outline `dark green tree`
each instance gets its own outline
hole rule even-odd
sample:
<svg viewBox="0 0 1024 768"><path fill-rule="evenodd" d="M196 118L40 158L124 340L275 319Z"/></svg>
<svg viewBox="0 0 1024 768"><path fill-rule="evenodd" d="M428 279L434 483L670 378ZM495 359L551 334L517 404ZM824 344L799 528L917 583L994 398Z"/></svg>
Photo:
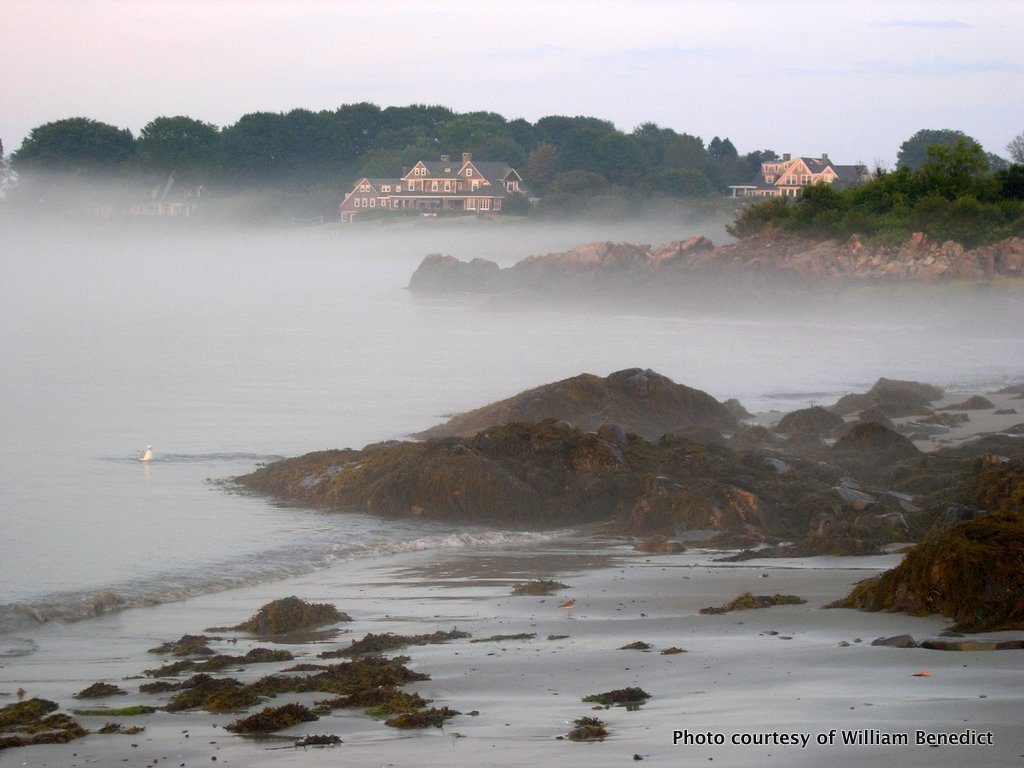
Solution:
<svg viewBox="0 0 1024 768"><path fill-rule="evenodd" d="M901 144L897 157L897 167L904 167L914 170L920 169L926 162L928 148L935 145L953 145L962 139L978 144L978 142L961 131L948 129L922 129Z"/></svg>
<svg viewBox="0 0 1024 768"><path fill-rule="evenodd" d="M130 131L87 118L75 117L48 123L33 129L12 157L13 166L17 170L42 169L84 175L120 173L128 169L136 155L136 145Z"/></svg>
<svg viewBox="0 0 1024 768"><path fill-rule="evenodd" d="M935 144L929 146L926 153L927 158L920 171L926 194L939 196L951 200L968 195L976 197L985 193L980 185L988 170L988 160L984 151L978 143L968 139L959 139L953 145Z"/></svg>
<svg viewBox="0 0 1024 768"><path fill-rule="evenodd" d="M219 175L223 159L220 131L215 125L184 116L160 117L147 124L141 131L137 141L140 164L143 170L165 172L175 171L183 178L196 183L207 183Z"/></svg>

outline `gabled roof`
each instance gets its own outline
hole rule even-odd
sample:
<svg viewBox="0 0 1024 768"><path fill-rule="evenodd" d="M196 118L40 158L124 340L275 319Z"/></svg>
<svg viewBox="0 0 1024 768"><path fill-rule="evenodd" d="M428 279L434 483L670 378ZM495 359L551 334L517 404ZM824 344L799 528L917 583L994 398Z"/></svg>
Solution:
<svg viewBox="0 0 1024 768"><path fill-rule="evenodd" d="M493 183L502 181L512 174L518 175L513 168L504 162L498 161L482 161L480 162L472 161L466 165L472 165L481 176Z"/></svg>

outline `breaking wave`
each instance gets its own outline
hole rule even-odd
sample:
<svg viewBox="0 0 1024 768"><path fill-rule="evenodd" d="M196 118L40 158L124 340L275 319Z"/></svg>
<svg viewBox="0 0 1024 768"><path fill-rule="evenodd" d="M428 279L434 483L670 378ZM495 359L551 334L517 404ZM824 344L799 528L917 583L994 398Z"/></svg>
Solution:
<svg viewBox="0 0 1024 768"><path fill-rule="evenodd" d="M52 621L78 621L122 610L184 600L196 596L306 574L350 560L433 550L512 547L557 539L567 531L533 532L498 530L448 531L405 539L381 539L371 543L359 544L334 542L317 548L316 541L294 544L242 559L219 564L213 569L197 568L190 572L168 572L99 590L53 594L37 601L0 604L0 657L27 655L36 650L32 640L10 636Z"/></svg>

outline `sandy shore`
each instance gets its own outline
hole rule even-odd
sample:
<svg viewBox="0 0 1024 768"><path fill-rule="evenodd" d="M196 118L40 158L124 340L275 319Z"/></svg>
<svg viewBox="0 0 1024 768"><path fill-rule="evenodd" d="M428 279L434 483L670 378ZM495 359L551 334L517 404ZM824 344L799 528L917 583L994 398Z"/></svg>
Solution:
<svg viewBox="0 0 1024 768"><path fill-rule="evenodd" d="M137 694L138 680L123 680L161 662L146 649L189 632L245 618L264 602L289 594L334 603L356 619L332 642L288 646L300 662L369 632L417 633L458 627L481 639L495 634L536 633L536 639L490 643L456 642L408 649L411 667L432 677L408 688L463 712L443 729L398 732L357 711L341 710L281 735L333 733L345 740L340 746L302 751L285 740L257 740L232 735L221 728L233 717L196 712L117 718L118 722L147 726L139 736L92 735L66 745L49 745L0 751L0 766L174 765L294 766L610 765L633 763L635 754L651 765L715 764L753 766L1020 764L1024 750L1024 651L956 652L871 647L871 639L906 632L918 639L936 636L947 624L941 619L820 609L860 579L898 562L898 556L715 563L716 554L697 550L670 556L640 555L622 541L554 541L521 548L430 552L349 562L309 576L63 625L42 626L33 655L1 660L0 703L10 702L19 685L35 696L55 699L65 711L83 705L70 695L97 680L117 681L130 694L87 705L159 704L166 698ZM744 591L799 594L808 603L720 615L699 615L701 607L723 604ZM582 696L628 686L642 686L653 698L636 712L620 708L593 712ZM861 746L817 745L833 728L909 735L907 746ZM612 735L602 743L580 744L555 739L583 714L605 719ZM915 746L916 733L964 732L992 733L992 746ZM509 583L531 577L556 578L572 586L556 597L512 597ZM732 740L780 733L807 734L808 746L731 744ZM673 745L676 730L723 735L723 745ZM247 681L295 663L287 662L224 672ZM217 651L242 654L256 642L215 643ZM571 619L556 606L567 595L578 601ZM651 652L617 650L638 639L653 645ZM313 694L279 697L273 704L324 698ZM87 716L82 723L96 731L107 719ZM687 649L682 655L660 655L670 645ZM930 668L930 678L912 675Z"/></svg>

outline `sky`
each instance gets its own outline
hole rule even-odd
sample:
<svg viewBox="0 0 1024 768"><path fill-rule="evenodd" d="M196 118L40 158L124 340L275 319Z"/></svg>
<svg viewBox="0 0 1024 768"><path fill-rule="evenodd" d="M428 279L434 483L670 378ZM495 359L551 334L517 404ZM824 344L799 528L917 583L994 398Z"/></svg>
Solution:
<svg viewBox="0 0 1024 768"><path fill-rule="evenodd" d="M0 139L9 154L35 125L80 115L138 131L156 116L188 115L224 127L248 112L335 108L341 104L368 101L381 105L442 104L460 112L485 110L533 121L550 114L600 116L626 132L647 121L704 138L729 137L741 153L763 148L811 156L827 152L834 161L894 164L900 143L921 128L954 128L977 138L987 150L1006 156L1005 146L1024 126L1024 1L963 2L714 0L669 2L657 0L433 0L342 1L307 0L0 0Z"/></svg>

